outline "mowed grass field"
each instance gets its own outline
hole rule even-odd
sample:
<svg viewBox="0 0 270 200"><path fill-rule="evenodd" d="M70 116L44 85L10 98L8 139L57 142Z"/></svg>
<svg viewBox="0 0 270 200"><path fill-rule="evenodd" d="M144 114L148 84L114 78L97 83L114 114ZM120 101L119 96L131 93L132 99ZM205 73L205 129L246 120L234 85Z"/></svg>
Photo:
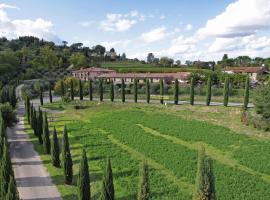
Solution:
<svg viewBox="0 0 270 200"><path fill-rule="evenodd" d="M49 155L44 155L42 147L38 143L29 127L26 127L33 140L35 146L64 199L76 199L76 179L82 146L86 147L89 163L91 181L92 199L99 199L100 194L102 177L107 157L111 158L114 176L116 199L125 200L136 199L138 183L138 176L139 166L142 161L146 160L149 165L150 169L151 199L166 199L187 200L191 199L195 186L197 158L197 150L202 144L206 148L206 152L214 161L214 170L216 182L217 197L221 200L263 200L270 199L270 163L269 159L270 151L270 142L268 134L246 126L240 123L241 108L233 108L182 105L176 106L153 105L126 103L102 103L86 101L82 103L85 109L75 110L73 106L74 102L67 104L58 102L44 106L49 109L63 111L58 114L49 114L49 123L51 131L54 125L61 137L64 123L68 128L74 164L74 185L70 186L63 185L63 170L52 167Z"/></svg>

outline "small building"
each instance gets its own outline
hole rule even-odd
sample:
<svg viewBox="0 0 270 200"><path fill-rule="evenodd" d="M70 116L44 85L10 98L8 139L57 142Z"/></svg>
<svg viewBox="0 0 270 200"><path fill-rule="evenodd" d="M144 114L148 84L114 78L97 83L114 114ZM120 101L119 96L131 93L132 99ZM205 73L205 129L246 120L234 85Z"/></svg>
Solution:
<svg viewBox="0 0 270 200"><path fill-rule="evenodd" d="M266 68L264 67L227 67L223 69L223 72L230 74L248 74L250 77L251 81L256 82L258 81L259 77L259 75L261 75L267 72Z"/></svg>
<svg viewBox="0 0 270 200"><path fill-rule="evenodd" d="M101 75L105 74L116 73L114 72L116 71L107 69L95 67L90 67L92 68L81 68L80 70L72 71L72 75L77 79L85 81L89 80L93 80L97 78Z"/></svg>

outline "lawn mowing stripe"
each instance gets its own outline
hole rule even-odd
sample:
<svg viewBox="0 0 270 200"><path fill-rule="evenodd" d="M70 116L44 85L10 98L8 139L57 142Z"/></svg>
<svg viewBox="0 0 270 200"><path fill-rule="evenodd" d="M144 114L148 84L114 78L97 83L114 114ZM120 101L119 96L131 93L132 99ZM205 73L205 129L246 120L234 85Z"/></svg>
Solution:
<svg viewBox="0 0 270 200"><path fill-rule="evenodd" d="M136 124L141 128L145 131L145 132L157 137L161 137L176 144L179 144L188 148L192 150L194 150L198 151L201 145L205 146L206 154L209 156L213 159L225 165L227 165L231 167L236 168L250 174L259 176L260 177L265 181L270 182L270 176L266 174L258 172L252 169L240 164L235 160L226 155L224 155L224 153L217 149L203 142L199 142L191 143L180 139L176 137L165 134L163 134L157 131L145 126L141 124Z"/></svg>

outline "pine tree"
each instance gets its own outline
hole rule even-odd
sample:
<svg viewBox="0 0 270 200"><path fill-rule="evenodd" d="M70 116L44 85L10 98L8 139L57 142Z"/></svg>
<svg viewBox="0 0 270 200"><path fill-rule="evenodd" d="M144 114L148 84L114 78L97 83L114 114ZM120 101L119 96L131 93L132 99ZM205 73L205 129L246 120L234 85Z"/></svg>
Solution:
<svg viewBox="0 0 270 200"><path fill-rule="evenodd" d="M148 78L146 81L146 100L149 105L150 102L150 83Z"/></svg>
<svg viewBox="0 0 270 200"><path fill-rule="evenodd" d="M43 143L44 151L46 154L50 154L51 145L50 142L50 136L48 124L47 115L45 111L43 118Z"/></svg>
<svg viewBox="0 0 270 200"><path fill-rule="evenodd" d="M43 113L41 109L40 110L40 106L39 109L37 119L37 136L39 140L39 143L42 144L43 144Z"/></svg>
<svg viewBox="0 0 270 200"><path fill-rule="evenodd" d="M212 164L212 160L205 155L205 151L203 147L202 147L199 152L198 157L197 170L196 189L195 193L194 194L194 200L214 200L216 199L215 190L215 182L214 177Z"/></svg>
<svg viewBox="0 0 270 200"><path fill-rule="evenodd" d="M5 199L8 200L20 200L18 192L15 181L13 176L10 176L10 179L8 187L8 191Z"/></svg>
<svg viewBox="0 0 270 200"><path fill-rule="evenodd" d="M42 107L43 105L43 89L44 88L40 87L40 93L39 98L40 96L40 103Z"/></svg>
<svg viewBox="0 0 270 200"><path fill-rule="evenodd" d="M190 87L190 104L193 105L194 105L194 93L195 81L193 77L191 78Z"/></svg>
<svg viewBox="0 0 270 200"><path fill-rule="evenodd" d="M138 95L138 80L136 79L134 79L134 102L137 103Z"/></svg>
<svg viewBox="0 0 270 200"><path fill-rule="evenodd" d="M61 96L64 97L65 96L65 92L64 81L62 79L60 85L61 83Z"/></svg>
<svg viewBox="0 0 270 200"><path fill-rule="evenodd" d="M83 87L82 82L83 81L79 80L79 92L80 100L83 100Z"/></svg>
<svg viewBox="0 0 270 200"><path fill-rule="evenodd" d="M178 79L175 79L174 90L174 102L177 106L178 103L179 97L179 83Z"/></svg>
<svg viewBox="0 0 270 200"><path fill-rule="evenodd" d="M125 101L125 83L123 78L121 81L121 97L123 104Z"/></svg>
<svg viewBox="0 0 270 200"><path fill-rule="evenodd" d="M60 154L60 150L59 143L56 130L54 126L54 128L53 135L51 143L51 154L52 162L53 166L58 167L60 167L60 157L59 159Z"/></svg>
<svg viewBox="0 0 270 200"><path fill-rule="evenodd" d="M228 107L226 106L228 106L229 92L229 77L227 77L225 78L224 89L224 101L223 102L224 106Z"/></svg>
<svg viewBox="0 0 270 200"><path fill-rule="evenodd" d="M144 162L143 161L140 171L140 177L138 189L138 198L136 199L141 200L149 200L150 198L150 187L148 171L148 165Z"/></svg>
<svg viewBox="0 0 270 200"><path fill-rule="evenodd" d="M111 165L110 159L107 160L107 165L106 170L105 170L103 179L102 186L101 200L114 200L115 198L115 194L113 180L113 175Z"/></svg>
<svg viewBox="0 0 270 200"><path fill-rule="evenodd" d="M207 80L206 91L206 105L209 106L211 101L211 92L212 82L212 78L210 75Z"/></svg>
<svg viewBox="0 0 270 200"><path fill-rule="evenodd" d="M247 110L249 101L249 89L250 79L248 75L247 75L245 84L245 88L244 103L243 107L246 111Z"/></svg>
<svg viewBox="0 0 270 200"><path fill-rule="evenodd" d="M100 101L103 101L103 80L101 77L99 80L99 89Z"/></svg>
<svg viewBox="0 0 270 200"><path fill-rule="evenodd" d="M72 79L70 82L70 91L71 99L73 102L74 98L74 83Z"/></svg>
<svg viewBox="0 0 270 200"><path fill-rule="evenodd" d="M114 85L113 80L110 80L110 99L112 103L114 100Z"/></svg>
<svg viewBox="0 0 270 200"><path fill-rule="evenodd" d="M52 93L51 86L49 86L49 99L51 104L53 102L53 98Z"/></svg>
<svg viewBox="0 0 270 200"><path fill-rule="evenodd" d="M63 133L62 150L62 166L64 170L64 178L65 184L71 185L73 178L73 163L70 151L68 135L66 126L65 124Z"/></svg>
<svg viewBox="0 0 270 200"><path fill-rule="evenodd" d="M160 103L163 104L164 102L163 97L164 99L164 83L163 79L160 79Z"/></svg>
<svg viewBox="0 0 270 200"><path fill-rule="evenodd" d="M91 78L89 81L89 100L92 101L93 101L93 82Z"/></svg>
<svg viewBox="0 0 270 200"><path fill-rule="evenodd" d="M89 170L87 158L86 153L84 148L83 148L81 161L80 162L78 178L77 184L78 190L78 200L89 200L91 199L90 186L90 181Z"/></svg>

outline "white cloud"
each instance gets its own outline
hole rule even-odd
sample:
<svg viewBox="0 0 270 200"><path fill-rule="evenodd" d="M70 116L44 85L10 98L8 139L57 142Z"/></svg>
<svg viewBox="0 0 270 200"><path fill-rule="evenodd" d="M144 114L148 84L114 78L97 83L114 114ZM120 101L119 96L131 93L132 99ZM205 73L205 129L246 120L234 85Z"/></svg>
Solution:
<svg viewBox="0 0 270 200"><path fill-rule="evenodd" d="M144 33L140 36L140 39L147 43L151 43L154 42L159 41L165 38L168 34L166 31L167 30L166 27L163 26L163 27L156 28L148 32Z"/></svg>
<svg viewBox="0 0 270 200"><path fill-rule="evenodd" d="M89 21L87 21L79 22L79 26L80 24L81 26L87 28L85 27L89 27L95 23L95 21L91 20Z"/></svg>
<svg viewBox="0 0 270 200"><path fill-rule="evenodd" d="M127 48L127 47L131 42L131 40L120 40L118 41L107 41L101 42L101 45L105 46L106 48L107 49L119 47L123 48Z"/></svg>
<svg viewBox="0 0 270 200"><path fill-rule="evenodd" d="M191 24L187 24L185 28L186 31L189 31L193 29L193 26Z"/></svg>
<svg viewBox="0 0 270 200"><path fill-rule="evenodd" d="M41 18L38 18L34 20L24 19L19 19L11 20L8 16L5 10L5 8L19 9L17 7L5 4L0 4L0 37L15 38L21 36L34 36L57 42L60 42L60 40L56 34L52 31L53 26L52 22L45 20Z"/></svg>
<svg viewBox="0 0 270 200"><path fill-rule="evenodd" d="M161 20L166 19L166 16L164 15L162 15L159 17Z"/></svg>
<svg viewBox="0 0 270 200"><path fill-rule="evenodd" d="M111 31L122 32L128 30L133 26L139 22L137 21L143 21L145 20L145 16L139 13L138 11L134 10L130 12L125 14L112 13L108 13L106 16L106 19L100 22L99 28L104 31Z"/></svg>
<svg viewBox="0 0 270 200"><path fill-rule="evenodd" d="M198 42L196 38L192 37L188 37L180 36L177 38L172 40L171 45L171 46L166 52L173 56L180 55L178 54L192 53L196 51L196 47Z"/></svg>
<svg viewBox="0 0 270 200"><path fill-rule="evenodd" d="M212 19L207 21L206 26L198 30L198 34L203 37L211 36L220 37L241 37L251 35L256 33L260 30L266 29L270 27L270 0L237 0L237 1L228 5L224 12Z"/></svg>

